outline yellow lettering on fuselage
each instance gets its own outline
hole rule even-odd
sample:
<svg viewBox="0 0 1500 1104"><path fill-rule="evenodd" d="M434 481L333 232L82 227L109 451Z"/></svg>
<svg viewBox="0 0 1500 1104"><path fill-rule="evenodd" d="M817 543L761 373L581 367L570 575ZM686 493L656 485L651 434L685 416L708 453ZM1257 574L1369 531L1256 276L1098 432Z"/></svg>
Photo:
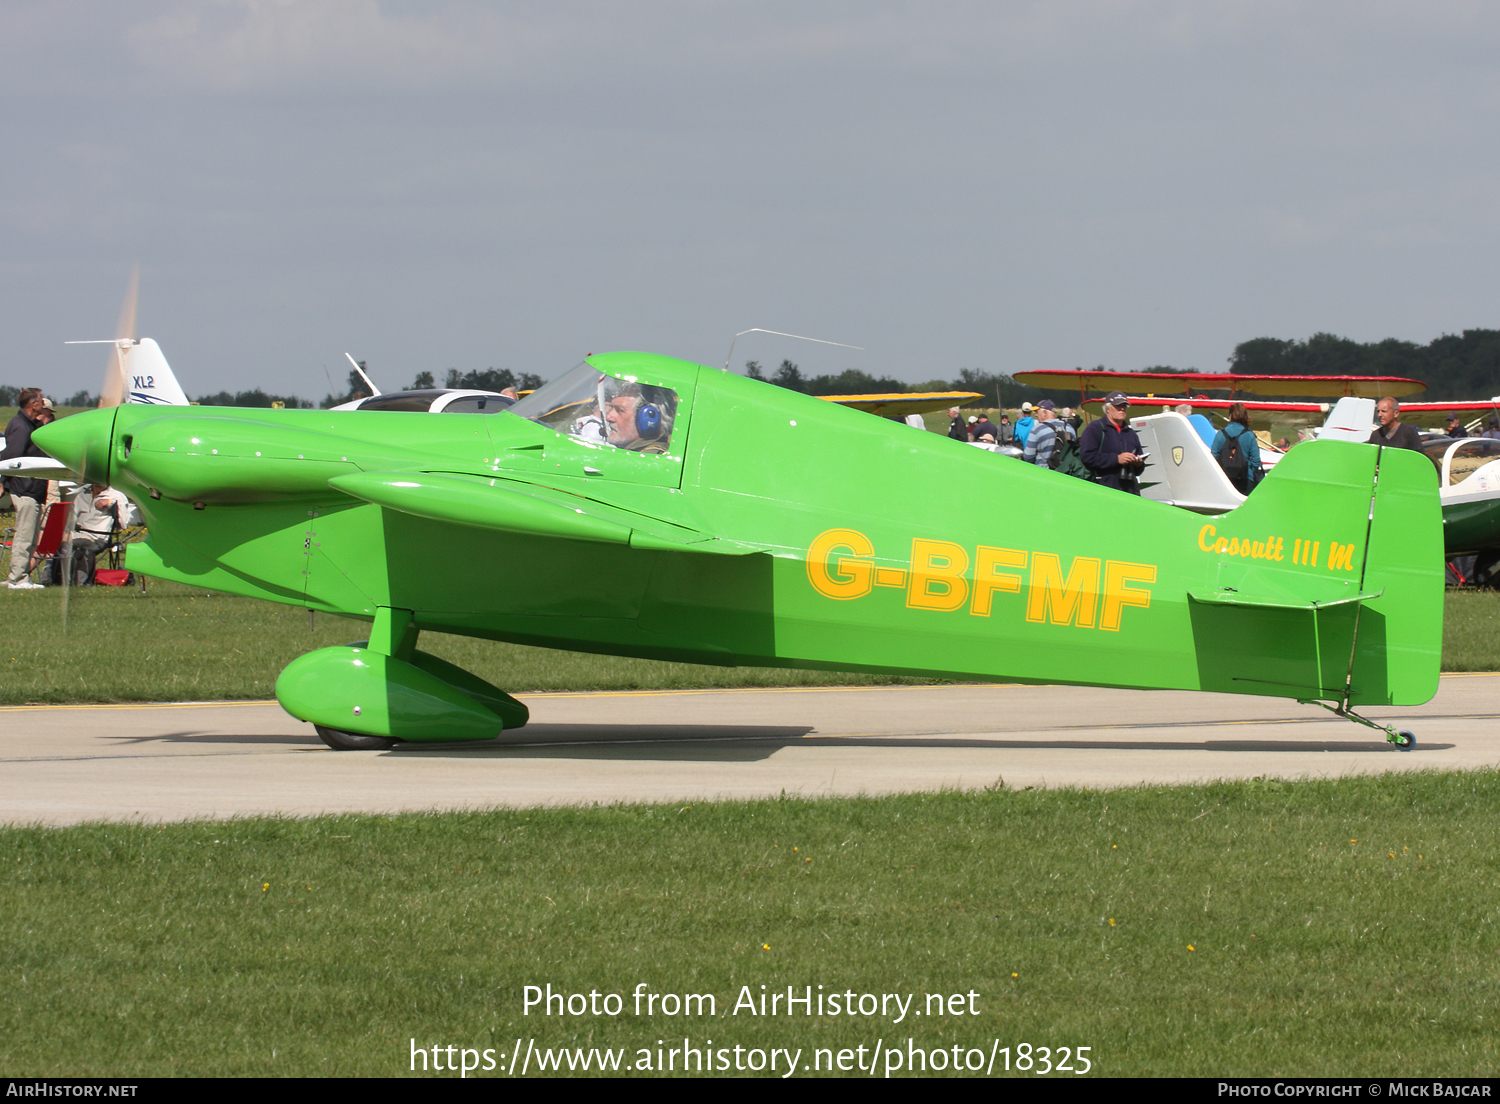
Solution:
<svg viewBox="0 0 1500 1104"><path fill-rule="evenodd" d="M1029 622L1119 631L1125 608L1149 609L1153 592L1145 588L1157 582L1157 565L1075 556L1065 577L1059 554L978 545L971 556L968 549L954 542L923 538L912 539L908 568L877 564L872 541L855 529L831 529L819 535L809 546L805 569L812 587L822 596L845 601L865 597L878 587L904 589L906 608L950 613L967 607L970 616L991 617L996 594L1026 596L1020 610Z"/></svg>
<svg viewBox="0 0 1500 1104"><path fill-rule="evenodd" d="M827 597L840 600L851 600L870 594L873 584L873 545L863 533L849 529L833 529L820 534L809 548L806 565L809 580L816 591ZM846 556L829 561L839 551L849 552Z"/></svg>
<svg viewBox="0 0 1500 1104"><path fill-rule="evenodd" d="M913 538L906 604L910 608L937 610L954 610L963 606L968 599L968 584L966 578L970 560L964 548L952 542Z"/></svg>
<svg viewBox="0 0 1500 1104"><path fill-rule="evenodd" d="M1321 540L1266 535L1264 540L1253 537L1217 537L1215 525L1205 524L1198 532L1197 543L1200 550L1234 557L1281 562L1287 559L1286 542L1291 539L1290 563L1303 566L1320 567L1319 552L1322 546ZM1353 571L1355 566L1354 553L1357 546L1351 543L1346 545L1330 541L1326 567L1332 571Z"/></svg>
<svg viewBox="0 0 1500 1104"><path fill-rule="evenodd" d="M1024 569L1029 555L1023 551L991 547L980 545L977 549L974 571L973 596L970 613L979 616L990 616L994 593L1020 593L1023 578L1015 571L1000 570L1005 568Z"/></svg>
<svg viewBox="0 0 1500 1104"><path fill-rule="evenodd" d="M1097 605L1100 563L1097 558L1075 557L1065 582L1062 575L1060 556L1049 553L1035 553L1032 558L1026 613L1026 620L1039 623L1049 620L1054 624L1075 624L1081 627L1093 627Z"/></svg>
<svg viewBox="0 0 1500 1104"><path fill-rule="evenodd" d="M1124 607L1148 608L1151 600L1151 591L1128 585L1133 582L1151 584L1156 583L1157 567L1152 565L1110 560L1105 565L1104 597L1100 628L1109 631L1119 631Z"/></svg>

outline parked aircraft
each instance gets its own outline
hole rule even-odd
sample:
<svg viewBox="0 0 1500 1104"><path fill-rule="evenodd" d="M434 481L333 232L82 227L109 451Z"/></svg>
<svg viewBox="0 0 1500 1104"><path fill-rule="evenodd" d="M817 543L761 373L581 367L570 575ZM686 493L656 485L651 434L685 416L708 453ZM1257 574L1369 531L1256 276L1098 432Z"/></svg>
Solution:
<svg viewBox="0 0 1500 1104"><path fill-rule="evenodd" d="M1426 383L1401 377L1312 375L1264 375L1217 373L1115 372L1092 370L1044 370L1021 371L1012 377L1019 383L1050 389L1079 387L1081 401L1087 401L1089 391L1128 390L1127 384L1158 385L1143 401L1166 402L1196 401L1194 390L1227 390L1232 402L1244 395L1276 396L1286 398L1392 397L1399 398L1425 391Z"/></svg>

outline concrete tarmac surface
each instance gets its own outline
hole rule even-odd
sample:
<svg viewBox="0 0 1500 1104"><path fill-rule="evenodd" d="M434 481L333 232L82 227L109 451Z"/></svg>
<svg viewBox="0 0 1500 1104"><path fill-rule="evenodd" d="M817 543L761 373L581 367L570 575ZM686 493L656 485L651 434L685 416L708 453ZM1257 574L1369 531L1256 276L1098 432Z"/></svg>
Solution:
<svg viewBox="0 0 1500 1104"><path fill-rule="evenodd" d="M1372 709L1368 715L1416 731L1417 750L1398 752L1377 732L1289 700L1209 694L1001 685L524 694L533 722L499 740L475 745L404 746L385 752L334 752L274 702L103 706L25 706L0 709L0 824L66 824L101 820L154 822L264 814L304 815L613 802L657 802L797 795L867 794L1005 785L1114 787L1253 777L1328 777L1402 770L1475 768L1500 764L1500 674L1444 675L1436 699L1421 707Z"/></svg>

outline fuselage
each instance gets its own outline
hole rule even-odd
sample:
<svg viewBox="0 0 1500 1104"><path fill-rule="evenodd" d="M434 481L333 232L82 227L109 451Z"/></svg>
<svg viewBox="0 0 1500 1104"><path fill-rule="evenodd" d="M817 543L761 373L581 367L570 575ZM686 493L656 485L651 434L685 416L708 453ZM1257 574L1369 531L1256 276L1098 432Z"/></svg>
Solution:
<svg viewBox="0 0 1500 1104"><path fill-rule="evenodd" d="M421 418L404 413L123 408L71 417L43 445L64 460L77 453L140 503L151 536L130 551L129 567L153 575L352 617L371 618L381 606L412 611L418 628L562 648L697 662L867 670L965 678L1196 689L1325 698L1346 679L1362 600L1367 612L1357 642L1355 702L1425 702L1435 687L1441 619L1441 533L1429 465L1415 456L1390 460L1381 475L1378 521L1370 522L1377 449L1329 441L1297 448L1241 508L1208 518L970 448L965 444L751 380L669 358L623 353L590 358L600 372L671 389L679 398L670 451L653 454L580 438L511 413ZM419 473L458 479L467 493L528 498L533 513L573 509L594 530L568 530L511 509L458 520L425 507ZM409 482L411 510L344 494L329 481L358 473L390 473L393 487Z"/></svg>

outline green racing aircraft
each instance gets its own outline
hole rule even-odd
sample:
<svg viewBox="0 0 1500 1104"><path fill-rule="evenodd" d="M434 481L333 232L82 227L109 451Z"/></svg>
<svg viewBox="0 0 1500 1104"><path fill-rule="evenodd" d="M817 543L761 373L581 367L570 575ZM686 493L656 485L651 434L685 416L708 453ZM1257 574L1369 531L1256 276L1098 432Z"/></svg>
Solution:
<svg viewBox="0 0 1500 1104"><path fill-rule="evenodd" d="M1442 523L1429 460L1415 453L1336 441L1309 442L1289 453L1248 501L1223 515L1199 515L979 450L745 377L667 357L627 352L595 355L498 416L123 406L72 415L36 432L38 444L87 478L123 489L141 506L150 536L129 549L128 567L148 575L368 621L368 640L311 651L286 666L275 687L280 703L337 749L386 748L397 742L484 740L527 723L528 709L499 688L418 648L424 630L550 647L700 663L848 670L967 679L1274 695L1314 703L1383 731L1398 748L1411 748L1413 735L1358 717L1356 707L1424 704L1437 691L1443 594Z"/></svg>

